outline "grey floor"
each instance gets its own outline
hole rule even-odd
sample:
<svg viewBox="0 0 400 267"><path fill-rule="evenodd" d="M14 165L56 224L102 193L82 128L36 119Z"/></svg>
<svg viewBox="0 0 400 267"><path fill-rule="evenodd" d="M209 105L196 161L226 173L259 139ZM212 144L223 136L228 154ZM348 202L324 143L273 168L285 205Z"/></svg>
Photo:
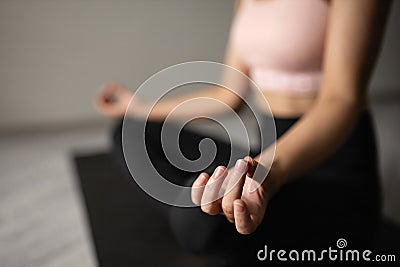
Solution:
<svg viewBox="0 0 400 267"><path fill-rule="evenodd" d="M94 151L106 149L109 145L107 127L93 127L85 126L80 128L58 131L19 133L0 137L0 266L12 267L17 266L97 266L93 245L91 241L84 208L81 202L79 191L75 182L74 171L70 157L72 151ZM385 215L400 223L400 151L400 123L398 123L400 115L400 104L392 99L382 99L375 102L373 106L378 131L384 196L384 207Z"/></svg>
<svg viewBox="0 0 400 267"><path fill-rule="evenodd" d="M107 131L104 127L100 128L87 129L83 127L78 130L58 131L53 131L49 133L27 133L0 138L0 266L97 266L93 247L91 243L84 208L81 203L79 192L74 177L74 171L70 157L71 151L104 149L107 145Z"/></svg>

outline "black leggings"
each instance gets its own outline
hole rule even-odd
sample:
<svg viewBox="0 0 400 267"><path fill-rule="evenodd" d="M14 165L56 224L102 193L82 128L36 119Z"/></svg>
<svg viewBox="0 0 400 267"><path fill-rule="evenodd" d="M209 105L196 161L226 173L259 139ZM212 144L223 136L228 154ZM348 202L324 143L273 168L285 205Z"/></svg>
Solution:
<svg viewBox="0 0 400 267"><path fill-rule="evenodd" d="M168 221L173 234L182 247L203 257L211 266L252 266L258 263L256 253L266 245L271 249L297 249L306 248L310 249L336 247L336 239L345 238L350 246L356 249L369 248L374 239L374 235L381 216L380 188L377 164L377 153L371 116L367 111L361 117L351 136L336 154L323 164L296 182L285 186L273 197L268 205L266 214L262 223L255 232L249 235L240 235L232 224L221 215L213 216L203 213L199 207L191 208L172 207L157 201L148 196L145 201L152 203ZM182 171L170 165L162 151L160 136L162 122L148 122L146 130L146 140L149 156L158 171L166 178L178 184L190 185L199 174ZM226 165L230 155L231 147L229 143L183 128L179 140L183 154L188 158L195 158L199 156L198 143L206 137L213 139L217 146L217 155L213 163L205 171L209 173L217 166ZM121 125L117 125L114 132L114 154L123 168L127 170L121 151ZM275 119L278 138L288 130L298 119ZM135 130L136 121L131 119L126 121L132 141L142 142L142 132ZM259 150L250 152L250 156L258 155Z"/></svg>

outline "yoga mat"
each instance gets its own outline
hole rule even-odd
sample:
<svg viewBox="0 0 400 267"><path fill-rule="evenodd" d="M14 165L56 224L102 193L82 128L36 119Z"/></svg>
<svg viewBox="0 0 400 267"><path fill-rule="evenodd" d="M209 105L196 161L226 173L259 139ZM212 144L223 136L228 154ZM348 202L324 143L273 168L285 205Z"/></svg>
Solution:
<svg viewBox="0 0 400 267"><path fill-rule="evenodd" d="M146 195L136 186L131 178L116 166L110 154L106 153L101 153L85 155L75 155L73 159L75 164L79 187L81 188L82 198L86 207L93 240L98 260L100 266L189 266L196 267L204 266L200 259L186 252L175 242L170 233L166 221L142 200Z"/></svg>

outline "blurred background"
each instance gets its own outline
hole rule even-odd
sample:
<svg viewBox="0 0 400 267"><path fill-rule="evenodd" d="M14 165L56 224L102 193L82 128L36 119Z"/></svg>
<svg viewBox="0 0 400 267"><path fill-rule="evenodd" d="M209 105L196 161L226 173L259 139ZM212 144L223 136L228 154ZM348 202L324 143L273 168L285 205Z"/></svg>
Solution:
<svg viewBox="0 0 400 267"><path fill-rule="evenodd" d="M0 266L96 266L98 262L92 240L92 234L73 159L74 155L95 153L107 150L110 146L109 138L112 121L101 117L94 107L94 98L101 84L109 80L118 81L133 90L154 73L173 64L195 60L208 60L222 62L233 11L234 0L167 0L148 0L118 1L94 0L81 1L17 0L0 0ZM370 92L377 130L384 197L384 216L400 224L400 139L400 71L400 1L394 1L382 52L371 85Z"/></svg>

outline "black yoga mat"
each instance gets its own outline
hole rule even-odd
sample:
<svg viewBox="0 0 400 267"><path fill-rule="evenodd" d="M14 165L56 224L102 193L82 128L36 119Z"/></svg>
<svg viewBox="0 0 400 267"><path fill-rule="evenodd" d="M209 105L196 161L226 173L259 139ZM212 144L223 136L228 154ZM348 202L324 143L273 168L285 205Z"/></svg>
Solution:
<svg viewBox="0 0 400 267"><path fill-rule="evenodd" d="M108 152L86 155L78 155L74 157L78 180L78 185L81 189L88 216L98 260L100 266L187 266L196 267L204 266L200 259L184 251L171 236L167 223L148 203L144 202L143 198L148 196L136 186L131 178L119 168L115 164ZM400 256L398 249L400 242L400 227L394 222L383 220L374 249L375 254L395 254L396 262L385 262L383 266L397 266Z"/></svg>
<svg viewBox="0 0 400 267"><path fill-rule="evenodd" d="M142 201L143 197L148 197L135 185L133 180L121 171L115 164L108 153L95 154L74 156L74 160L78 179L78 185L81 189L87 212L98 260L100 266L204 266L200 259L184 251L175 241L170 234L167 224L160 215Z"/></svg>

